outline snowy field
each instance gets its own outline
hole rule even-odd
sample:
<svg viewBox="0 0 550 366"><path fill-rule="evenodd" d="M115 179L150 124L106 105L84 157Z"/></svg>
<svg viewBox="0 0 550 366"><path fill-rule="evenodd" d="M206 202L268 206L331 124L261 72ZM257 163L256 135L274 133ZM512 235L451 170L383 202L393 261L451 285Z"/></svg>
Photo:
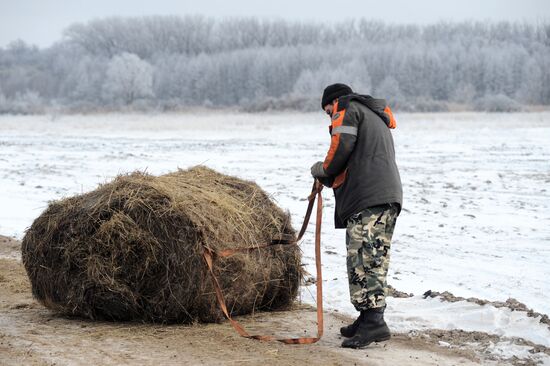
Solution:
<svg viewBox="0 0 550 366"><path fill-rule="evenodd" d="M421 296L427 290L452 292L455 296L474 297L494 301L504 301L512 297L538 312L550 315L550 112L522 114L397 114L398 128L393 132L404 189L404 209L398 220L393 242L388 282L398 290L415 294L411 299L389 299L388 318L391 328L401 331L428 328L478 330L509 337L522 337L550 348L550 332L548 327L522 312L465 302L445 303L436 298L424 300ZM50 201L90 190L120 173L138 170L159 174L200 164L256 182L274 197L280 206L290 211L296 228L301 224L312 182L309 172L312 163L323 159L329 145L328 118L321 113L241 114L206 113L161 115L34 116L0 116L0 234L19 238ZM334 230L332 221L334 205L331 190L324 190L325 204L322 234L325 306L346 313L355 313L348 300L345 258L344 230ZM302 244L304 260L310 273L314 273L313 223ZM302 291L303 301L313 302L314 285ZM524 352L518 349L495 344L495 352Z"/></svg>

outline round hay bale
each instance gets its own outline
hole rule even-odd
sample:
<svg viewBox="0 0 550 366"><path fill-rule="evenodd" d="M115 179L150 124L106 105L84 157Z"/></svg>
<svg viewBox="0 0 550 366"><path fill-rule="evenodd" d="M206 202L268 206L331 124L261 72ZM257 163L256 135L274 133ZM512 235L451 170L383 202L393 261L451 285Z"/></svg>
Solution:
<svg viewBox="0 0 550 366"><path fill-rule="evenodd" d="M296 237L289 215L276 206L262 189L254 183L221 174L204 167L197 167L157 177L137 172L121 176L91 192L51 203L27 231L22 243L22 259L32 285L33 295L47 307L63 313L97 319L120 320L141 320L157 322L215 322L223 318L215 297L212 279L203 258L203 246L217 251L239 247L252 247L279 241L295 242ZM274 245L269 248L237 253L230 257L214 259L214 268L229 310L233 315L249 313L256 309L269 310L288 307L296 296L302 274L301 253L297 245Z"/></svg>

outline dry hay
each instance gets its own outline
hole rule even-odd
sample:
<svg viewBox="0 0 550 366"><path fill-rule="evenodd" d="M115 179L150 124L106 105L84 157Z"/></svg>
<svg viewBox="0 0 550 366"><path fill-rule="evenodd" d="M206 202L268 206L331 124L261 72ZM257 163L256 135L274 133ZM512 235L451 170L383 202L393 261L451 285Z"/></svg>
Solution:
<svg viewBox="0 0 550 366"><path fill-rule="evenodd" d="M204 167L196 167L157 177L138 172L121 176L91 192L51 203L27 231L22 243L22 259L32 285L33 295L46 306L62 313L98 319L119 320L141 320L159 322L214 322L222 319L216 300L211 279L202 255L204 246L216 251L238 247L257 246L282 240L294 242L296 237L288 214L275 205L255 183L224 175ZM268 248L238 253L230 257L215 259L214 267L229 309L234 315L249 313L257 309L268 310L288 307L296 296L302 273L300 251L296 245L274 245Z"/></svg>

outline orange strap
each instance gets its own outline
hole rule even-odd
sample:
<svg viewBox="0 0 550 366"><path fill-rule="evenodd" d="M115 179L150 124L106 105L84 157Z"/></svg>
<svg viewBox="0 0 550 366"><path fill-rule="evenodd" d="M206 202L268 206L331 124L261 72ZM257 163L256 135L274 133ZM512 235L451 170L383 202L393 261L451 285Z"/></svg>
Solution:
<svg viewBox="0 0 550 366"><path fill-rule="evenodd" d="M317 291L317 337L307 337L280 339L271 336L257 335L250 335L245 330L237 321L232 318L228 311L218 280L213 271L213 261L216 256L221 256L226 257L240 251L248 251L271 246L272 244L248 248L240 248L225 250L218 253L213 252L210 248L204 247L203 255L213 280L216 296L221 309L224 314L238 334L244 337L264 341L269 341L274 340L288 344L311 344L316 342L322 337L323 331L322 283L321 260L320 246L322 213L322 197L321 192L323 187L321 183L316 180L313 185L312 192L308 198L309 202L308 207L301 230L300 230L297 241L291 244L297 244L304 234L309 222L316 196L317 196L317 209L315 239L315 248L317 279L316 285Z"/></svg>

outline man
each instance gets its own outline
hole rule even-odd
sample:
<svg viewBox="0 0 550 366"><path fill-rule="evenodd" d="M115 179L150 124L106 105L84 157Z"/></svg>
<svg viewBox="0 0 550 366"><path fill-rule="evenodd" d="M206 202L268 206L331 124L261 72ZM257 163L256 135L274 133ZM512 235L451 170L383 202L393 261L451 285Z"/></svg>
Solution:
<svg viewBox="0 0 550 366"><path fill-rule="evenodd" d="M351 301L360 314L354 323L341 329L341 334L349 339L343 340L342 347L353 348L362 348L373 342L389 340L390 332L384 320L386 284L386 278L389 262L390 244L396 221L402 206L402 187L399 173L395 160L394 142L389 128L395 128L395 121L391 111L384 99L375 99L369 96L355 94L350 87L344 84L334 84L325 88L322 98L322 107L332 120L330 128L331 144L324 162L316 162L311 169L312 175L326 186L333 188L336 202L335 213L335 228L346 228L347 266Z"/></svg>

